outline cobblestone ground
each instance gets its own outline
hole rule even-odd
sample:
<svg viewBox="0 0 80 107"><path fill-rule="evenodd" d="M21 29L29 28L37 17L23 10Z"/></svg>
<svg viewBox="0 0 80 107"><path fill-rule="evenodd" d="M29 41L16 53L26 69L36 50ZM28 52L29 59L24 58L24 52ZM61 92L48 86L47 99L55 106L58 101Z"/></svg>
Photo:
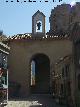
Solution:
<svg viewBox="0 0 80 107"><path fill-rule="evenodd" d="M8 101L8 105L4 107L67 107L63 105L60 105L56 104L54 100L51 95L32 95L28 98L23 100L19 99L21 100L14 100Z"/></svg>

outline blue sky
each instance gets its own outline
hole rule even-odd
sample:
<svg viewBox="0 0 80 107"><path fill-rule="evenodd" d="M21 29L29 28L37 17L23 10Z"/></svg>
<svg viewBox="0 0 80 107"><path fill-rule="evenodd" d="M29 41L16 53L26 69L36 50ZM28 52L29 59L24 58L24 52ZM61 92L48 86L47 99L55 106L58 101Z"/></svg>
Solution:
<svg viewBox="0 0 80 107"><path fill-rule="evenodd" d="M27 2L22 2L25 0L18 0L21 2L17 2L17 0L13 0L13 2L9 2L12 0L8 0L8 2L5 1L7 0L0 0L0 30L3 30L4 34L8 35L6 36L11 36L15 34L26 33L31 33L32 31L32 15L38 10L39 10L45 14L46 18L46 32L48 32L50 28L49 21L49 17L51 13L51 10L58 5L62 4L63 3L68 3L68 4L72 2L73 1L75 0L62 0L60 3L59 0L56 0L54 3L53 0L47 0L50 2L43 2L46 0L41 0L41 3L40 1L39 3L40 0L36 0L36 2L28 2L28 0L25 1ZM76 0L74 1L80 2L80 0Z"/></svg>

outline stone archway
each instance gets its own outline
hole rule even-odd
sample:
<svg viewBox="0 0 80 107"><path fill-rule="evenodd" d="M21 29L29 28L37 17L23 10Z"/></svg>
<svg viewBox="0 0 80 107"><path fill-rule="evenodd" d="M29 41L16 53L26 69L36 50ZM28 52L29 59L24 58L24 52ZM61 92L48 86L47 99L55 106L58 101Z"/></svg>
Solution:
<svg viewBox="0 0 80 107"><path fill-rule="evenodd" d="M50 61L47 55L41 53L34 55L31 59L31 92L34 93L49 93L50 91Z"/></svg>

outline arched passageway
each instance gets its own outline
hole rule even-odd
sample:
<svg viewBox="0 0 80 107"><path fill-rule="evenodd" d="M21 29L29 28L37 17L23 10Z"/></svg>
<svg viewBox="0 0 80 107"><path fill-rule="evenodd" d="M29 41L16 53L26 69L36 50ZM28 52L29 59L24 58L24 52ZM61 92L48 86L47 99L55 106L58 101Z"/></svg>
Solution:
<svg viewBox="0 0 80 107"><path fill-rule="evenodd" d="M50 61L48 57L49 56L47 56L44 54L37 54L33 56L31 60L31 92L34 93L49 93L50 91Z"/></svg>

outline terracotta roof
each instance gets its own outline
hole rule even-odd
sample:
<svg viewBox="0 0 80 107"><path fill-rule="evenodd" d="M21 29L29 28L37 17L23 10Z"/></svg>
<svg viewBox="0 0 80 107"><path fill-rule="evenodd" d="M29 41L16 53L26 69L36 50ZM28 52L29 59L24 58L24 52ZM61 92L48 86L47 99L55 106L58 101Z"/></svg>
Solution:
<svg viewBox="0 0 80 107"><path fill-rule="evenodd" d="M29 33L30 34L24 33L26 34L18 34L11 37L8 37L7 40L58 40L65 39L69 39L68 35L62 36L63 35L59 36L55 35L56 36L49 35L45 35L42 37L35 37L31 35L33 34Z"/></svg>

